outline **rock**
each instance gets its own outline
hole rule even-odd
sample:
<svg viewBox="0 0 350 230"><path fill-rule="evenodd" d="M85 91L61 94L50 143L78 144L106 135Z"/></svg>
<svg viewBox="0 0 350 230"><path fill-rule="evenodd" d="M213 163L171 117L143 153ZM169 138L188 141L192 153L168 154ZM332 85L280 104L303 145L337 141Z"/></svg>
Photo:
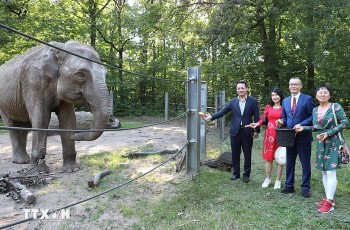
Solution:
<svg viewBox="0 0 350 230"><path fill-rule="evenodd" d="M224 171L231 171L232 165L232 153L230 152L223 152L218 158L205 161L203 164L209 167L218 169Z"/></svg>

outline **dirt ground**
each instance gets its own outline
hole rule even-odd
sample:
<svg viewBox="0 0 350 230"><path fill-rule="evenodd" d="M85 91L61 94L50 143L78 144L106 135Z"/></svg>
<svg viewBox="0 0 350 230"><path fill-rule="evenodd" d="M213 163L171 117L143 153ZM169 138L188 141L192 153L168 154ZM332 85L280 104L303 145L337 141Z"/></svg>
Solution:
<svg viewBox="0 0 350 230"><path fill-rule="evenodd" d="M46 161L52 172L59 177L54 180L54 186L50 184L31 187L28 188L37 195L37 199L34 205L28 205L23 202L18 203L4 193L0 194L0 227L18 221L25 219L24 209L57 209L76 202L96 194L91 192L87 186L87 181L93 178L88 165L84 165L82 170L72 173L63 173L59 171L62 164L60 137L58 135L48 136ZM76 142L76 149L78 154L78 158L84 155L98 153L106 151L117 151L123 148L140 147L148 145L153 146L155 151L167 149L180 149L186 144L186 129L184 124L173 123L154 126L145 128L122 131L110 132L104 132L102 136L95 141L87 142ZM92 211L87 211L87 207L97 207L99 203L104 202L103 199L107 199L107 195L103 195L101 198L88 201L70 208L70 220L69 225L65 219L47 220L34 220L14 226L8 229L95 229L103 227L103 229L128 229L134 222L133 218L124 218L123 214L114 209L109 212L105 210L99 218L95 219L91 222L91 216ZM135 197L118 197L118 202L124 202L132 207L132 203L138 195L138 192L153 199L162 194L162 191L174 189L172 183L167 183L167 181L172 181L181 174L175 172L174 165L170 166L169 164L161 167L152 173L153 177L162 178L162 183L148 183L147 186L139 187L136 192ZM10 172L11 174L23 168L29 167L27 165L20 165L11 163L11 147L8 134L0 134L0 175ZM131 160L127 161L128 167L123 171L125 182L152 168L171 156L172 155L167 155L157 160L146 158L143 160ZM31 148L31 135L29 135L27 146L28 153L30 154ZM119 183L110 185L113 187Z"/></svg>

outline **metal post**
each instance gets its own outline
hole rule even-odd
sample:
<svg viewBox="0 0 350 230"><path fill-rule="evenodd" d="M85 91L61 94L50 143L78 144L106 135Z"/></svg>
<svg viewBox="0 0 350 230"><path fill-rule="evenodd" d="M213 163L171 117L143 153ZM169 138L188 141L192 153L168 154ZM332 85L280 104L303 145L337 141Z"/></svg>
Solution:
<svg viewBox="0 0 350 230"><path fill-rule="evenodd" d="M222 141L225 137L225 116L223 116L220 121L221 125L220 123L220 137ZM225 100L225 92L223 89L220 93L220 107L222 110L226 103Z"/></svg>
<svg viewBox="0 0 350 230"><path fill-rule="evenodd" d="M165 120L167 121L169 119L168 115L169 105L169 101L168 92L165 92Z"/></svg>
<svg viewBox="0 0 350 230"><path fill-rule="evenodd" d="M217 93L216 95L215 93L214 98L215 103L214 108L214 113L218 112L218 100L219 102L218 97L219 97ZM218 120L215 121L215 126L218 127Z"/></svg>
<svg viewBox="0 0 350 230"><path fill-rule="evenodd" d="M111 90L109 94L110 102L110 115L113 116L114 115L113 112L113 108L114 98L114 94L112 90Z"/></svg>
<svg viewBox="0 0 350 230"><path fill-rule="evenodd" d="M206 156L206 126L207 122L206 122L202 119L200 119L200 155L202 156ZM207 95L208 89L207 84L206 82L202 82L201 85L201 112L206 113L207 111Z"/></svg>
<svg viewBox="0 0 350 230"><path fill-rule="evenodd" d="M200 131L200 119L198 115L198 111L200 110L200 98L201 88L200 67L188 67L187 92L187 108L188 110L186 122L187 130L187 141L188 141L186 157L186 168L187 174L194 174L198 172L200 164L199 144L200 138L199 139Z"/></svg>

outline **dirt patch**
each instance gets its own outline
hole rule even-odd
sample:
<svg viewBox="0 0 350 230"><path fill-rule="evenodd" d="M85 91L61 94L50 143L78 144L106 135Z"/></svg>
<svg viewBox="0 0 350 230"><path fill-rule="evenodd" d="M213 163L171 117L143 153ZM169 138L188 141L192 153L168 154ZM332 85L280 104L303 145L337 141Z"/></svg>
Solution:
<svg viewBox="0 0 350 230"><path fill-rule="evenodd" d="M116 190L92 200L70 207L70 220L55 219L35 220L18 225L12 228L15 229L127 229L137 220L132 215L128 215L127 209L136 209L135 203L143 199L157 200L176 189L174 181L180 178L184 173L176 174L173 163L168 163L154 171L145 177L139 179L121 190ZM102 192L104 190L92 190L88 188L87 181L92 179L93 175L88 165L82 165L83 169L74 173L59 173L62 162L60 136L48 136L46 163L58 178L48 184L29 188L39 197L33 206L22 203L17 203L5 194L0 194L0 227L7 224L25 219L24 209L28 208L35 209L48 209L53 210L82 200ZM180 149L186 144L186 127L182 124L166 124L139 129L111 132L106 132L97 140L89 142L76 142L76 149L79 157L109 151L118 151L124 148L150 146L156 151L167 149ZM128 160L125 164L119 181L108 181L104 188L107 190L146 172L170 157L170 154L165 156ZM29 165L11 164L11 147L8 134L0 134L0 175L10 172L15 172ZM31 144L31 136L29 135L27 146L28 153L30 154Z"/></svg>

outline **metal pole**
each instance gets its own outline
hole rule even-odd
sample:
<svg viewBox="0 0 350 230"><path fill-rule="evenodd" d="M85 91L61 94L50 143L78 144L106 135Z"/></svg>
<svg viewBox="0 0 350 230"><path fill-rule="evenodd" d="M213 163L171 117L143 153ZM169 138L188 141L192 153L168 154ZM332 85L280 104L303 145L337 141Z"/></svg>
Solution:
<svg viewBox="0 0 350 230"><path fill-rule="evenodd" d="M168 116L169 105L169 101L168 92L165 92L165 120L167 121L169 117Z"/></svg>
<svg viewBox="0 0 350 230"><path fill-rule="evenodd" d="M200 155L205 156L206 156L206 126L207 122L206 122L202 119L200 119ZM201 112L206 113L207 111L207 95L208 89L207 84L206 82L202 82L201 85Z"/></svg>
<svg viewBox="0 0 350 230"><path fill-rule="evenodd" d="M225 137L225 116L223 116L220 121L221 122L220 127L220 137L222 141ZM226 103L225 100L225 92L223 89L220 93L220 102L221 108L222 110L225 105Z"/></svg>
<svg viewBox="0 0 350 230"><path fill-rule="evenodd" d="M114 97L113 91L111 90L109 94L110 100L110 115L113 116L113 111Z"/></svg>
<svg viewBox="0 0 350 230"><path fill-rule="evenodd" d="M186 122L187 130L187 141L188 141L186 157L186 168L187 174L193 174L198 173L200 164L199 144L200 138L199 139L200 129L200 119L198 115L198 111L200 110L200 98L201 88L200 67L188 67L187 92L187 108L188 110Z"/></svg>
<svg viewBox="0 0 350 230"><path fill-rule="evenodd" d="M218 112L218 99L219 95L217 94L215 94L214 97L215 104L214 107L214 113ZM218 127L218 120L215 121L215 126Z"/></svg>

